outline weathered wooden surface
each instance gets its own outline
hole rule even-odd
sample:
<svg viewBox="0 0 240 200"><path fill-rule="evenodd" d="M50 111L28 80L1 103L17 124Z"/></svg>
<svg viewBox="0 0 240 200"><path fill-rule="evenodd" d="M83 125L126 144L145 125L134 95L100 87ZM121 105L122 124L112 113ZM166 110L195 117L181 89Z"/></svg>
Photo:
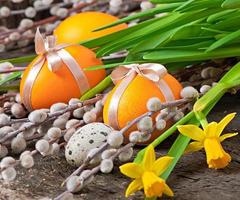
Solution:
<svg viewBox="0 0 240 200"><path fill-rule="evenodd" d="M240 195L240 144L239 146L240 136L237 136L224 142L225 149L231 154L233 159L229 167L223 170L211 170L207 168L204 152L199 152L187 155L183 157L169 178L168 183L174 191L175 195L173 199L182 200L188 200L192 199L197 200L238 200ZM75 169L68 165L63 156L60 158L39 158L34 169L26 170L19 169L18 179L9 185L0 182L0 199L27 199L40 199L44 197L53 197L63 191L64 188L61 188L61 182ZM114 200L124 199L124 191L130 180L119 173L118 167L115 167L114 171L108 175L98 174L93 183L83 190L82 193L75 196L75 200L91 200L95 199ZM228 96L223 98L221 102L216 107L209 117L209 121L215 120L219 120L228 113L233 112L238 112L237 116L224 132L234 132L239 131L240 111L240 96ZM158 155L164 155L175 138L171 138L163 144L157 151ZM137 200L142 199L141 192L128 199Z"/></svg>

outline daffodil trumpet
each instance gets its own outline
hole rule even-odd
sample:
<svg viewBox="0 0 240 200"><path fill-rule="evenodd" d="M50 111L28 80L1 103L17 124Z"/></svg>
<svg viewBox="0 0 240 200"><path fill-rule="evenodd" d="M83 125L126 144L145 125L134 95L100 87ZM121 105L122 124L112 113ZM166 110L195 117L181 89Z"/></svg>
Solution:
<svg viewBox="0 0 240 200"><path fill-rule="evenodd" d="M191 152L198 151L204 148L206 153L207 161L209 168L219 169L223 168L227 166L231 160L231 156L227 153L226 153L221 144L225 139L232 137L237 135L239 133L229 133L222 135L221 135L224 129L227 125L234 117L236 113L231 113L222 119L219 123L215 122L204 124L203 129L199 128L198 126L189 124L190 125L182 125L178 126L178 129L181 134L186 136L192 139L194 141L189 144L189 145L186 150L186 152Z"/></svg>

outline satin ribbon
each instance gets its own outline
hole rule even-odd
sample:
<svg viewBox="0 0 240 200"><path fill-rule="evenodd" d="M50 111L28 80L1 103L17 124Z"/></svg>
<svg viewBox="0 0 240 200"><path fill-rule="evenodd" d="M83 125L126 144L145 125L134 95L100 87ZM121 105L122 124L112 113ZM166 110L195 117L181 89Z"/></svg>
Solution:
<svg viewBox="0 0 240 200"><path fill-rule="evenodd" d="M31 99L33 85L45 62L47 62L49 70L54 73L58 71L60 67L64 64L66 65L72 74L77 84L81 94L85 92L90 88L88 80L86 76L81 68L74 58L64 48L71 46L71 44L64 44L56 45L56 36L49 36L44 39L40 32L38 28L35 35L35 51L38 57L34 62L30 71L26 79L25 84L23 90L23 100L22 98L24 104L28 110L32 110Z"/></svg>
<svg viewBox="0 0 240 200"><path fill-rule="evenodd" d="M111 97L111 100L108 111L108 122L110 126L117 130L119 130L120 129L118 121L118 108L121 97L129 85L137 75L139 75L145 78L154 82L162 92L166 101L170 101L175 99L172 92L168 85L162 78L168 73L166 69L163 65L159 64L152 63L148 63L146 64L133 64L121 66L117 68L111 73L111 77L113 81L115 84L121 81Z"/></svg>

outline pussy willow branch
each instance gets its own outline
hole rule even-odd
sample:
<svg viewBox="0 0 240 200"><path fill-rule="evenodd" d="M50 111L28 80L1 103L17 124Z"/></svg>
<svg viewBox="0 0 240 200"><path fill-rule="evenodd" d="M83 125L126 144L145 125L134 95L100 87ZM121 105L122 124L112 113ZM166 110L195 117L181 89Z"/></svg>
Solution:
<svg viewBox="0 0 240 200"><path fill-rule="evenodd" d="M174 107L188 103L192 101L194 101L190 99L181 99L177 100L170 102L163 103L160 110L154 112L150 111L143 114L131 121L123 128L119 131L123 134L129 130L132 126L136 124L143 118L149 116L151 116L165 108ZM108 143L107 142L103 144L102 144L94 154L90 156L87 156L85 160L82 165L73 172L68 178L63 181L62 186L69 180L72 176L80 174L89 164L92 159L97 155L101 153L109 147Z"/></svg>
<svg viewBox="0 0 240 200"><path fill-rule="evenodd" d="M48 6L43 6L39 8L35 8L36 11L39 12L47 10L55 6L64 7L70 6L74 3L54 3L56 4L52 4ZM12 16L24 14L25 13L25 9L21 9L19 10L11 10L11 12L9 16L8 17ZM0 19L7 18L7 17L3 16L0 16Z"/></svg>
<svg viewBox="0 0 240 200"><path fill-rule="evenodd" d="M103 95L99 95L94 98L84 101L81 102L73 105L69 105L64 109L63 110L52 113L49 113L47 119L41 123L30 123L30 124L19 129L15 131L9 133L5 136L6 137L0 138L0 144L5 142L10 139L11 139L20 133L29 129L40 125L47 122L54 120L58 117L70 111L72 111L78 108L80 108L87 105L91 105L95 103L103 98ZM29 120L26 122L30 122Z"/></svg>
<svg viewBox="0 0 240 200"><path fill-rule="evenodd" d="M135 145L134 143L129 143L124 146L118 149L109 159L111 159L113 161L118 155L127 150ZM81 183L84 183L84 181L88 180L88 179L96 174L100 171L100 163L99 165L95 167L92 170L91 168L91 172L85 177L86 178L82 180L83 182ZM69 191L66 191L64 192L55 198L53 199L56 200L61 200L61 198ZM80 186L81 185L77 185L76 187Z"/></svg>

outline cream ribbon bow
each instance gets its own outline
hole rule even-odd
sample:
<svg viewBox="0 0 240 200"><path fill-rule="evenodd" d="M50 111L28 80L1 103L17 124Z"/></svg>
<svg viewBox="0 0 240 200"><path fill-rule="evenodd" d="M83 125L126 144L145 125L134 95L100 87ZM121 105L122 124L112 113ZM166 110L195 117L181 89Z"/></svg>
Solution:
<svg viewBox="0 0 240 200"><path fill-rule="evenodd" d="M158 85L162 78L167 74L167 70L163 65L155 63L148 63L144 64L133 64L121 66L117 68L111 73L111 77L113 81L115 84L120 81L121 81L116 89L113 94L109 105L108 114L108 124L114 128L114 129L119 130L118 117L118 106L121 98L124 92L133 79L138 75L142 76L147 79L154 82L157 86Z"/></svg>
<svg viewBox="0 0 240 200"><path fill-rule="evenodd" d="M66 47L72 46L72 44L62 44L56 45L56 36L49 36L44 39L40 32L38 28L35 35L35 51L38 56L32 65L32 67L26 79L25 84L23 90L23 100L22 98L24 104L28 110L32 110L31 98L33 85L45 62L49 63L48 64L48 68L51 72L56 73L59 69L61 67L65 64L72 74L77 84L81 94L85 92L90 88L87 77L77 62L68 51L65 50Z"/></svg>

